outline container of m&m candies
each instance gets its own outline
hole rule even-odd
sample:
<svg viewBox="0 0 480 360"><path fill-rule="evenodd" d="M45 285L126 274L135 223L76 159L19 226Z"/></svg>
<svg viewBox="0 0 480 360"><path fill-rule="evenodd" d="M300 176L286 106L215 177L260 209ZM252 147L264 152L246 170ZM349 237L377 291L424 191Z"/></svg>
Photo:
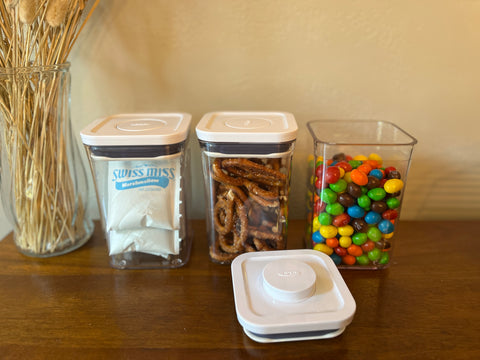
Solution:
<svg viewBox="0 0 480 360"><path fill-rule="evenodd" d="M395 232L397 228L407 176L416 139L392 123L382 121L364 120L316 120L307 124L313 140L314 157L311 163L311 177L309 193L309 222L307 230L307 246L330 255L339 268L364 269L382 269L390 264L395 243Z"/></svg>

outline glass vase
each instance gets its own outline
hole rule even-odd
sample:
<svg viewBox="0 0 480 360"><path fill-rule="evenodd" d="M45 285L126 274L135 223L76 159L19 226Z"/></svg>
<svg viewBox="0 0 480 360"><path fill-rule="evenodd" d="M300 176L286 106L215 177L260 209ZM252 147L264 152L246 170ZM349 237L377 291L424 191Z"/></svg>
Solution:
<svg viewBox="0 0 480 360"><path fill-rule="evenodd" d="M14 228L14 241L20 252L28 256L47 257L66 253L78 248L87 242L93 231L93 222L86 213L88 193L86 174L72 130L70 115L70 81L69 64L51 65L53 66L5 68L0 69L1 163L1 174L0 181L3 207Z"/></svg>

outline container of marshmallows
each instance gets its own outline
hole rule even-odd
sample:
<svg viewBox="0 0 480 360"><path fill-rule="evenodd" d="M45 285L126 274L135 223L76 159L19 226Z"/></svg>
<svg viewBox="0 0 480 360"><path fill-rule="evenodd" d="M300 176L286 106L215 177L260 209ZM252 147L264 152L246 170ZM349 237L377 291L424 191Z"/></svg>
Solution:
<svg viewBox="0 0 480 360"><path fill-rule="evenodd" d="M185 113L161 113L159 114L120 114L100 119L92 123L81 131L81 137L86 150L93 175L101 220L107 243L111 266L120 269L164 268L175 268L183 266L188 262L192 240L192 234L188 225L187 202L189 197L187 140L190 126L191 116Z"/></svg>

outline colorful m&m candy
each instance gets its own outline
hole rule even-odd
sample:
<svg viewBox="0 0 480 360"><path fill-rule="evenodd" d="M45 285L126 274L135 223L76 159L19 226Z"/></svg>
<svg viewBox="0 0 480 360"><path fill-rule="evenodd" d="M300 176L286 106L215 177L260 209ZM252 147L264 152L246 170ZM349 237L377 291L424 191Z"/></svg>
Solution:
<svg viewBox="0 0 480 360"><path fill-rule="evenodd" d="M380 268L389 263L390 257L388 252L391 247L391 241L395 228L395 223L398 217L402 190L404 186L401 172L393 166L385 166L383 158L377 154L351 156L343 154L337 154L331 159L317 161L316 167L312 181L315 187L315 200L312 207L313 214L310 218L312 222L312 247L331 256L336 264L349 267L362 266L371 266Z"/></svg>

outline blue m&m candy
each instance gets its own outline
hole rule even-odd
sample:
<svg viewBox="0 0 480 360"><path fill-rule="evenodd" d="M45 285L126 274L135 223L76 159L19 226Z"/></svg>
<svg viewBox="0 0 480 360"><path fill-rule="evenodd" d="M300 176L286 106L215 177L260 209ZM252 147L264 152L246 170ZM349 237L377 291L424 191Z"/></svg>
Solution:
<svg viewBox="0 0 480 360"><path fill-rule="evenodd" d="M373 176L380 180L383 178L383 172L379 169L374 169L370 171L369 175L372 176Z"/></svg>
<svg viewBox="0 0 480 360"><path fill-rule="evenodd" d="M331 258L337 266L341 264L342 260L342 258L338 255L336 253L332 253L330 256Z"/></svg>
<svg viewBox="0 0 480 360"><path fill-rule="evenodd" d="M315 231L312 235L312 241L315 243L320 243L324 242L324 238L321 236L320 231Z"/></svg>
<svg viewBox="0 0 480 360"><path fill-rule="evenodd" d="M393 232L394 230L394 225L388 220L383 220L378 223L378 229L384 234L389 234Z"/></svg>
<svg viewBox="0 0 480 360"><path fill-rule="evenodd" d="M362 218L365 214L365 210L361 207L357 205L353 205L355 206L352 206L347 209L348 215L353 218Z"/></svg>
<svg viewBox="0 0 480 360"><path fill-rule="evenodd" d="M382 219L382 217L379 213L372 211L371 211L366 214L364 219L367 224L375 224L379 223Z"/></svg>

